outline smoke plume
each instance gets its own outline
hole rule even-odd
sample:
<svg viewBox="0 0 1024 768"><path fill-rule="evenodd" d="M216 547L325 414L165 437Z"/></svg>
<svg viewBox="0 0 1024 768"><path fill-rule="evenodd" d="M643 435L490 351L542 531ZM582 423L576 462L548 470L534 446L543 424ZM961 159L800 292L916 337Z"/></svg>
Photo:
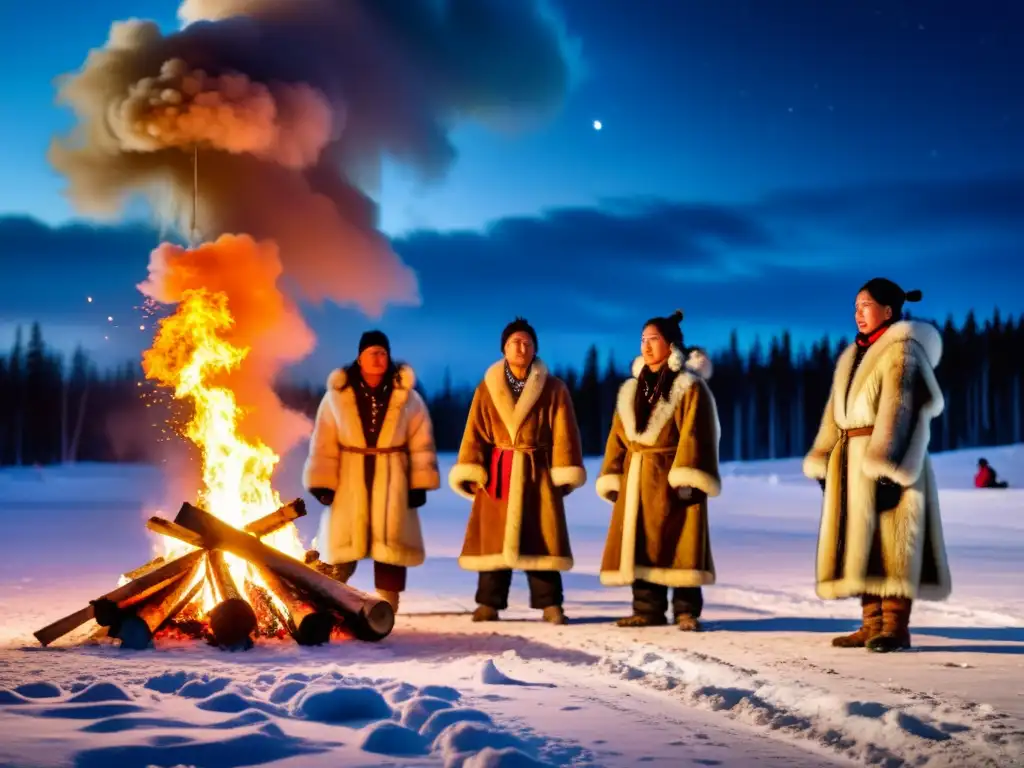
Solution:
<svg viewBox="0 0 1024 768"><path fill-rule="evenodd" d="M286 452L310 432L307 418L282 406L272 386L281 370L311 353L316 340L294 303L276 285L283 270L276 246L270 241L257 242L248 236L223 235L215 241L189 250L165 243L151 253L148 279L138 286L142 293L161 304L180 304L192 290L225 297L231 322L229 327L218 327L207 317L192 317L188 323L177 322L178 334L168 333L169 326L162 327L153 348L143 354L147 375L161 373L173 380L195 353L196 325L202 323L201 333L214 335L239 351L239 362L208 383L230 389L244 410L238 429L243 437L265 443L280 454Z"/></svg>
<svg viewBox="0 0 1024 768"><path fill-rule="evenodd" d="M78 115L73 134L51 146L50 161L68 179L70 200L82 213L115 218L133 195L146 195L162 219L185 233L191 231L193 193L197 191L196 232L206 240L238 231L278 244L286 283L302 299L353 306L374 317L388 304L418 304L416 275L399 259L377 228L376 208L369 196L385 155L413 170L424 180L441 179L456 157L448 132L462 120L502 127L549 115L563 101L571 76L559 30L532 0L185 0L178 13L187 26L164 36L153 22L134 20L113 24L105 47L91 52L81 70L62 80L59 97ZM193 183L193 147L198 150L198 186Z"/></svg>

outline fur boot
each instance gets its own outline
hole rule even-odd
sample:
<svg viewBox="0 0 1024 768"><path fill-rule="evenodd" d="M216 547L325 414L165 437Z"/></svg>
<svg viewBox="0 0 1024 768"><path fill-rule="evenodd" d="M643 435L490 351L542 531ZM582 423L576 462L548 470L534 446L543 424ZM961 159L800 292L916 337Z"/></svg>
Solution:
<svg viewBox="0 0 1024 768"><path fill-rule="evenodd" d="M864 648L870 640L883 632L883 615L882 598L877 596L864 594L861 599L862 605L862 626L851 634L833 638L831 645L842 648Z"/></svg>
<svg viewBox="0 0 1024 768"><path fill-rule="evenodd" d="M679 630L689 632L699 632L702 628L700 621L694 616L684 614L675 616L675 622Z"/></svg>
<svg viewBox="0 0 1024 768"><path fill-rule="evenodd" d="M666 626L669 622L664 614L656 616L640 615L635 614L631 616L622 618L616 621L616 625L620 627L637 627Z"/></svg>
<svg viewBox="0 0 1024 768"><path fill-rule="evenodd" d="M490 622L499 620L499 612L495 609L489 606L481 605L479 604L472 615L472 622Z"/></svg>
<svg viewBox="0 0 1024 768"><path fill-rule="evenodd" d="M882 632L866 642L868 650L876 652L887 652L911 649L911 639L909 629L909 623L912 605L912 601L907 598L890 597L882 600Z"/></svg>
<svg viewBox="0 0 1024 768"><path fill-rule="evenodd" d="M380 597L391 605L395 614L397 614L399 609L399 593L394 591L379 589L377 591Z"/></svg>
<svg viewBox="0 0 1024 768"><path fill-rule="evenodd" d="M546 622L559 625L563 625L568 623L568 620L564 613L563 609L559 606L550 606L543 609L542 619Z"/></svg>

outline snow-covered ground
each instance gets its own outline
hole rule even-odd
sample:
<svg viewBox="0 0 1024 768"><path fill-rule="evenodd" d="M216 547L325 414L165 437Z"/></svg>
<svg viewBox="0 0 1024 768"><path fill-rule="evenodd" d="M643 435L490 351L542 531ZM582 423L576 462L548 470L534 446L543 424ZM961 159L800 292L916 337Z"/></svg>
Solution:
<svg viewBox="0 0 1024 768"><path fill-rule="evenodd" d="M105 646L40 648L30 633L114 586L118 574L149 559L152 545L142 521L159 509L172 518L182 497L158 470L124 465L0 471L0 766L275 766L638 766L858 765L963 767L1024 765L1024 489L1024 449L1020 446L983 451L1012 490L981 492L970 487L977 451L935 457L955 589L950 601L914 606L914 652L886 656L831 648L829 637L857 626L856 602L822 602L813 595L813 566L820 490L800 476L798 460L726 465L724 494L712 503L712 535L720 583L706 590L705 633L687 635L672 628L618 629L610 619L628 612L629 590L602 588L595 577L610 509L592 491L598 464L590 461L591 482L568 499L577 568L566 576L568 627L546 626L527 606L524 578L517 575L507 620L493 626L470 623L475 578L455 565L469 506L445 488L433 495L422 513L430 560L413 572L394 634L379 644L343 643L303 649L287 641L264 643L245 653L227 653L197 644L169 644L141 653ZM278 486L286 499L300 495L297 455L283 467ZM364 563L352 583L369 589L373 570ZM316 523L312 513L299 525L308 542Z"/></svg>

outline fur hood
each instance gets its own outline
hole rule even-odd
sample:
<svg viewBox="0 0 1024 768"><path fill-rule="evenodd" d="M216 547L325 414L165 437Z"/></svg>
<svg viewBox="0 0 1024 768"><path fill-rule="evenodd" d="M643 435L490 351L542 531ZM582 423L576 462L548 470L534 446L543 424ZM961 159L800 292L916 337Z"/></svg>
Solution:
<svg viewBox="0 0 1024 768"><path fill-rule="evenodd" d="M703 349L693 347L685 358L682 351L673 344L667 363L671 371L678 372L684 368L693 374L706 381L710 379L713 372L713 364ZM637 356L634 361L632 367L632 374L634 378L639 376L644 366L643 356Z"/></svg>
<svg viewBox="0 0 1024 768"><path fill-rule="evenodd" d="M397 389L411 390L415 387L416 377L413 369L408 364L401 364L398 368L398 374L396 384ZM330 373L327 380L327 389L342 390L348 385L348 376L345 368L337 368Z"/></svg>

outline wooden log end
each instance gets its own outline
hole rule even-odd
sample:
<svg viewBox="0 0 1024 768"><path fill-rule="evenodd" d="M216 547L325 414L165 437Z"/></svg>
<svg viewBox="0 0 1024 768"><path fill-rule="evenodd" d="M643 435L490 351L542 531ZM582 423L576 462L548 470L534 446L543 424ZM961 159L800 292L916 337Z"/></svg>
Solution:
<svg viewBox="0 0 1024 768"><path fill-rule="evenodd" d="M212 643L224 649L247 649L252 647L253 643L251 635L257 628L257 618L251 605L244 599L235 597L224 600L216 605L209 613L209 623Z"/></svg>
<svg viewBox="0 0 1024 768"><path fill-rule="evenodd" d="M328 611L320 611L310 614L303 618L293 636L297 644L305 646L318 646L329 642L336 623L335 615Z"/></svg>
<svg viewBox="0 0 1024 768"><path fill-rule="evenodd" d="M372 642L377 642L390 635L395 623L395 615L392 606L387 601L379 601L370 605L368 609L361 612L354 623L355 635L362 640Z"/></svg>

